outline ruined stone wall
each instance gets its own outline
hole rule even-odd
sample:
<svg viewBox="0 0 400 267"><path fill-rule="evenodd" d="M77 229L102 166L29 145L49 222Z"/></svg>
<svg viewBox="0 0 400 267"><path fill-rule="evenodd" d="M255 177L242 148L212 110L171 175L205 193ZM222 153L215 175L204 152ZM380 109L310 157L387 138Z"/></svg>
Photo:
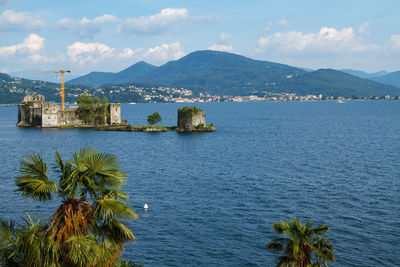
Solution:
<svg viewBox="0 0 400 267"><path fill-rule="evenodd" d="M42 109L40 105L35 105L32 107L30 107L29 116L29 123L33 126L41 126L42 116Z"/></svg>
<svg viewBox="0 0 400 267"><path fill-rule="evenodd" d="M71 110L61 111L61 110L57 112L58 120L58 126L69 125L84 125L85 123L77 117L76 110Z"/></svg>
<svg viewBox="0 0 400 267"><path fill-rule="evenodd" d="M205 126L205 114L204 114L201 112L196 112L198 113L191 112L190 114L178 111L178 128L183 129L186 131L193 131L194 127L198 126L200 124L204 124Z"/></svg>
<svg viewBox="0 0 400 267"><path fill-rule="evenodd" d="M61 111L58 105L54 103L46 103L43 95L38 95L34 98L28 94L24 99L22 103L18 105L18 119L17 126L27 126L25 127L37 126L45 128L70 125L87 125L84 121L80 120L76 113L76 109L71 110ZM108 108L110 118L105 118L106 124L112 125L113 124L121 124L121 115L120 104L110 104Z"/></svg>
<svg viewBox="0 0 400 267"><path fill-rule="evenodd" d="M18 107L18 116L17 125L24 121L25 119L25 113L23 108L24 104L19 104Z"/></svg>
<svg viewBox="0 0 400 267"><path fill-rule="evenodd" d="M192 114L192 125L195 126L199 126L197 125L201 124L205 125L205 114L201 112L200 113L194 114Z"/></svg>
<svg viewBox="0 0 400 267"><path fill-rule="evenodd" d="M110 125L115 124L120 124L121 122L121 115L120 104L110 104L109 107L110 121Z"/></svg>
<svg viewBox="0 0 400 267"><path fill-rule="evenodd" d="M17 125L24 126L41 126L41 116L42 118L41 110L41 106L34 103L26 103L22 104L18 104L18 120Z"/></svg>
<svg viewBox="0 0 400 267"><path fill-rule="evenodd" d="M57 104L51 103L44 103L42 106L42 121L41 125L43 128L52 127L56 127L58 124L58 111L59 107Z"/></svg>

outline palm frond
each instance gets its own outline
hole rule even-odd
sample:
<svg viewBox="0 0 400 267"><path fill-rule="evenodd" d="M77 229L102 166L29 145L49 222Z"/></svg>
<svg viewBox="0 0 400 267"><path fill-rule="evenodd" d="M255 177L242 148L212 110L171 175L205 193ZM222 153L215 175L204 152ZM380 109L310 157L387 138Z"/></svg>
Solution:
<svg viewBox="0 0 400 267"><path fill-rule="evenodd" d="M320 238L318 235L326 234L330 228L326 225L322 225L314 228L314 223L310 221L303 225L298 218L294 219L289 219L287 222L281 221L272 225L274 231L279 234L284 234L286 238L275 239L265 247L275 253L281 253L282 255L279 259L278 266L320 266L322 261L327 267L327 262L334 261L336 260L333 247L328 239ZM313 265L312 261L313 257L317 260Z"/></svg>
<svg viewBox="0 0 400 267"><path fill-rule="evenodd" d="M132 210L126 203L112 196L111 192L102 199L95 200L96 207L95 205L94 216L100 220L109 221L115 219L127 219L131 220L133 219L137 219L138 217L137 213Z"/></svg>
<svg viewBox="0 0 400 267"><path fill-rule="evenodd" d="M288 239L284 238L278 238L276 239L275 239L266 245L266 249L271 251L276 254L284 252L284 247L287 245Z"/></svg>
<svg viewBox="0 0 400 267"><path fill-rule="evenodd" d="M279 223L274 223L272 226L273 230L278 234L281 234L287 232L289 229L290 231L290 224L284 221L280 221Z"/></svg>
<svg viewBox="0 0 400 267"><path fill-rule="evenodd" d="M56 182L49 180L47 173L47 165L44 161L40 154L28 154L25 159L21 160L20 169L21 176L16 178L16 183L17 187L16 191L21 192L23 197L29 198L35 200L44 201L52 199L52 193L57 193L58 191Z"/></svg>
<svg viewBox="0 0 400 267"><path fill-rule="evenodd" d="M277 267L296 267L295 260L292 258L288 256L282 256L278 258L278 262Z"/></svg>
<svg viewBox="0 0 400 267"><path fill-rule="evenodd" d="M109 243L113 246L123 245L124 242L131 241L135 241L135 237L129 228L128 228L121 222L117 220L113 220L112 222L105 223L99 227L99 230L101 230L101 234L103 238L105 243Z"/></svg>
<svg viewBox="0 0 400 267"><path fill-rule="evenodd" d="M68 254L67 255L68 261L72 263L76 266L82 266L80 267L89 266L96 263L103 252L101 247L93 235L87 235L85 236L81 236L79 237L75 236L71 236L66 242L69 248Z"/></svg>
<svg viewBox="0 0 400 267"><path fill-rule="evenodd" d="M320 226L319 226L315 228L313 228L313 230L314 234L319 235L325 234L329 231L330 227L326 225L322 225Z"/></svg>
<svg viewBox="0 0 400 267"><path fill-rule="evenodd" d="M0 261L3 266L11 266L11 265L16 262L13 260L14 253L16 249L15 242L15 237L16 233L15 222L11 220L11 221L0 219Z"/></svg>

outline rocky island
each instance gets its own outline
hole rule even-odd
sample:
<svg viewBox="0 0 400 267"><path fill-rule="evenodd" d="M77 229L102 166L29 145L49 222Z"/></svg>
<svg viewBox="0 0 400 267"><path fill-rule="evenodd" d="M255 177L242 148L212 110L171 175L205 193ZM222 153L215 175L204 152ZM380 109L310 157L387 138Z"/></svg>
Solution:
<svg viewBox="0 0 400 267"><path fill-rule="evenodd" d="M121 131L144 132L163 132L172 131L188 133L203 132L212 132L216 130L213 124L207 125L205 119L205 115L200 108L192 107L185 107L181 109L178 109L178 125L170 127L160 126L139 126L123 125L124 123L120 125L102 126L96 128L97 130L108 131Z"/></svg>
<svg viewBox="0 0 400 267"><path fill-rule="evenodd" d="M215 127L211 124L207 125L205 121L205 115L200 108L192 107L185 107L178 110L178 122L177 126L168 127L162 126L133 126L128 124L125 120L121 121L121 111L119 103L108 103L107 99L102 102L98 99L93 99L87 95L82 95L78 101L78 108L72 109L62 110L59 105L45 101L44 95L37 95L34 97L30 95L26 95L21 104L18 105L18 118L17 127L23 127L46 128L93 128L100 131L121 131L144 132L165 132L169 131L186 132L210 132L215 131Z"/></svg>

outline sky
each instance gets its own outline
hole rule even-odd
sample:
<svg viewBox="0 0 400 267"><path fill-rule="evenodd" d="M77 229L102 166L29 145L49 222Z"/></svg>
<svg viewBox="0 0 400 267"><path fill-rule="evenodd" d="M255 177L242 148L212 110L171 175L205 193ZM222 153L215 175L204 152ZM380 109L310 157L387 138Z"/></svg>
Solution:
<svg viewBox="0 0 400 267"><path fill-rule="evenodd" d="M321 0L199 0L195 1L187 0L95 0L68 0L0 0L0 72L10 73L14 72L65 69L71 69L76 76L94 71L104 71L117 72L141 60L156 65L161 65L171 60L176 60L194 51L210 49L235 53L255 59L271 61L309 69L330 68L340 69L348 68L370 72L400 70L400 0L337 0L333 1Z"/></svg>

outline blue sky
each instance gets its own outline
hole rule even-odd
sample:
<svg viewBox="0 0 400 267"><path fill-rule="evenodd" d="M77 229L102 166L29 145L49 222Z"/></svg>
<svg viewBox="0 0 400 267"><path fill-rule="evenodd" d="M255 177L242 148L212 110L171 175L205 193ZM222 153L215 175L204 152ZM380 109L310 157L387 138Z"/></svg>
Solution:
<svg viewBox="0 0 400 267"><path fill-rule="evenodd" d="M398 13L400 9L400 0L383 0L379 1L363 0L332 1L316 0L291 1L287 0L274 1L264 0L212 0L193 1L149 0L78 1L42 0L0 0L0 72L56 69L62 66L73 70L74 74L83 74L93 71L118 71L139 61L143 60L156 65L160 65L170 60L175 60L194 51L210 49L232 52L258 59L315 69L322 68L349 68L373 72L382 70L389 71L400 71L400 21Z"/></svg>

